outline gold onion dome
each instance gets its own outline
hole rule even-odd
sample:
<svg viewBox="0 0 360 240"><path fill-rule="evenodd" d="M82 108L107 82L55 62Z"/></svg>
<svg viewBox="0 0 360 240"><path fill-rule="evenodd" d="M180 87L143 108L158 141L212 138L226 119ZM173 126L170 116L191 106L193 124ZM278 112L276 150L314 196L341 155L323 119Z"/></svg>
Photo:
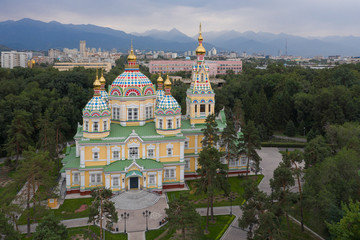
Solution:
<svg viewBox="0 0 360 240"><path fill-rule="evenodd" d="M100 82L101 84L105 84L106 82L106 81L103 75L103 68L101 72Z"/></svg>
<svg viewBox="0 0 360 240"><path fill-rule="evenodd" d="M171 86L171 82L169 78L169 75L167 75L167 77L164 83L165 86L168 87L166 86Z"/></svg>
<svg viewBox="0 0 360 240"><path fill-rule="evenodd" d="M93 87L96 88L100 88L101 84L98 78L98 72L96 68L96 78L93 84Z"/></svg>
<svg viewBox="0 0 360 240"><path fill-rule="evenodd" d="M196 49L196 54L201 54L201 55L206 53L206 51L201 42L198 47Z"/></svg>
<svg viewBox="0 0 360 240"><path fill-rule="evenodd" d="M136 57L133 50L133 46L131 42L131 51L127 58L128 62L131 61L132 62L136 61Z"/></svg>
<svg viewBox="0 0 360 240"><path fill-rule="evenodd" d="M163 82L163 78L161 77L161 73L159 71L159 76L157 80L157 82Z"/></svg>

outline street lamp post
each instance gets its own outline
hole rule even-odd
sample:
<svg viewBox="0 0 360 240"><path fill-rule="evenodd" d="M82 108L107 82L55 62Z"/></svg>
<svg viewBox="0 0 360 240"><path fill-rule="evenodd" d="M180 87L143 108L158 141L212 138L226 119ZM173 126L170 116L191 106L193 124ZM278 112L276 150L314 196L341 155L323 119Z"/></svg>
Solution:
<svg viewBox="0 0 360 240"><path fill-rule="evenodd" d="M151 214L151 212L147 210L143 212L143 215L146 219L146 231L148 231L148 218Z"/></svg>
<svg viewBox="0 0 360 240"><path fill-rule="evenodd" d="M126 221L129 217L129 213L124 212L124 213L120 215L123 220L124 218L124 233L126 233Z"/></svg>
<svg viewBox="0 0 360 240"><path fill-rule="evenodd" d="M236 196L231 192L228 197L228 198L230 201L230 215L232 215L232 201L236 199Z"/></svg>

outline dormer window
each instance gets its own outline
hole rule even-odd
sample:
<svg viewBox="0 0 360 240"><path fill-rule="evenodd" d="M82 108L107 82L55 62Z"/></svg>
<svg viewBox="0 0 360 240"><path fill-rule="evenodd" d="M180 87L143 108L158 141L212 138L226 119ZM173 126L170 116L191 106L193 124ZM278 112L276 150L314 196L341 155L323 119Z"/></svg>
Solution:
<svg viewBox="0 0 360 240"><path fill-rule="evenodd" d="M161 130L163 127L163 120L161 119L160 118L158 122L158 126Z"/></svg>
<svg viewBox="0 0 360 240"><path fill-rule="evenodd" d="M107 131L107 121L104 121L103 123L104 131Z"/></svg>
<svg viewBox="0 0 360 240"><path fill-rule="evenodd" d="M85 131L88 131L89 129L89 121L85 121Z"/></svg>

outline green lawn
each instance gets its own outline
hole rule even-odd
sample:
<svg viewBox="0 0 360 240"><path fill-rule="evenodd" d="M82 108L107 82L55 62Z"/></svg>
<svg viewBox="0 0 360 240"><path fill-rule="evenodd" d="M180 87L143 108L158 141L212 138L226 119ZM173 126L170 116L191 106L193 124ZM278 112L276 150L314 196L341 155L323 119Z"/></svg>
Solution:
<svg viewBox="0 0 360 240"><path fill-rule="evenodd" d="M91 231L92 231L98 236L100 235L99 230L100 228L96 226L85 226L83 227L67 228L68 234L68 238L66 239L70 240L77 235L80 237L80 235L84 234L85 230L87 230L89 227ZM103 231L105 232L105 238L108 240L127 240L127 234L122 233L116 234L111 233L107 231ZM26 235L27 234L22 234L21 237L21 239L26 240L30 240L33 238L31 237L27 238Z"/></svg>
<svg viewBox="0 0 360 240"><path fill-rule="evenodd" d="M79 212L75 212L76 210L80 208L81 205L85 204L89 207L90 206L93 199L94 198L82 198L78 199L66 199L63 204L58 208L60 209L51 209L48 211L53 211L57 217L58 216L61 220L68 219L79 218L88 217L89 215L89 209L88 207L85 211ZM19 225L24 224L26 224L26 216L22 215L19 220ZM42 217L41 215L40 218Z"/></svg>
<svg viewBox="0 0 360 240"><path fill-rule="evenodd" d="M207 207L206 194L196 194L196 186L197 180L190 180L186 181L191 191L182 191L168 192L167 194L169 201L171 201L179 196L181 192L190 192L190 198L198 209L200 207ZM242 205L244 200L242 196L243 192L244 192L244 188L241 184L245 181L246 177L240 177L237 176L233 177L228 178L231 188L231 192L233 192L236 196L235 200L231 203L234 205ZM217 191L215 198L214 206L229 206L230 202L227 198L223 196L224 192L222 191ZM251 176L247 177L257 181L259 184L263 177L263 175L259 175L257 176Z"/></svg>
<svg viewBox="0 0 360 240"><path fill-rule="evenodd" d="M86 226L84 227L68 228L68 238L69 240L72 239L72 236L81 235L85 232L84 231L88 229L89 227L91 231L93 231L98 237L100 234L100 228L97 226ZM103 231L105 232L105 239L108 240L127 240L127 234L122 233L116 234L111 233L107 231Z"/></svg>
<svg viewBox="0 0 360 240"><path fill-rule="evenodd" d="M209 234L205 235L205 233L200 240L213 240L218 238L216 237L222 238L221 237L225 232L229 225L233 220L236 216L224 215L218 215L220 216L215 216L216 222L214 223L209 223ZM146 240L154 240L164 232L168 229L166 224L165 226L157 230L153 230L146 232ZM174 231L169 231L166 235L161 238L161 240L176 239L180 236L175 237L176 235ZM202 221L201 225L202 229L205 229L206 219L206 217L202 217Z"/></svg>
<svg viewBox="0 0 360 240"><path fill-rule="evenodd" d="M305 230L303 233L301 230L301 226L294 222L290 220L291 238L291 239L296 240L315 240L319 239L317 238L309 232ZM287 231L287 223L285 219L285 217L282 221L282 223L281 228L285 231Z"/></svg>

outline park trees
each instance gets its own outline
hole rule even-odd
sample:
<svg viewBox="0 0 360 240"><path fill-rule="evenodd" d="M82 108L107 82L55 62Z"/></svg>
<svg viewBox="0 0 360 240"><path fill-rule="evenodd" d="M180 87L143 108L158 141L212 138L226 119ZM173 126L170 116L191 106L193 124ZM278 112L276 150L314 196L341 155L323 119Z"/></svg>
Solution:
<svg viewBox="0 0 360 240"><path fill-rule="evenodd" d="M49 156L48 152L38 151L32 148L23 152L23 160L19 168L17 176L17 181L21 183L25 183L25 191L24 196L26 205L27 227L27 233L30 234L30 220L31 222L30 204L31 198L33 201L33 216L36 221L36 207L40 206L40 202L50 191L54 184L55 179L53 174L54 168L53 162L49 160Z"/></svg>
<svg viewBox="0 0 360 240"><path fill-rule="evenodd" d="M110 189L102 188L97 188L93 190L92 190L91 194L94 199L90 207L90 210L88 222L99 223L100 225L100 239L102 239L103 222L103 218L105 215L106 223L106 228L110 230L113 228L113 223L119 222L118 221L118 215L113 202L110 199L112 195L112 191Z"/></svg>
<svg viewBox="0 0 360 240"><path fill-rule="evenodd" d="M360 234L360 202L358 201L354 201L350 200L348 205L344 203L342 203L342 207L343 215L339 222L327 223L326 224L328 228L333 239L338 240L355 240L359 238Z"/></svg>
<svg viewBox="0 0 360 240"><path fill-rule="evenodd" d="M0 236L3 235L5 240L16 240L20 239L21 236L20 236L19 232L18 232L14 230L14 226L9 223L9 220L4 213L0 211Z"/></svg>
<svg viewBox="0 0 360 240"><path fill-rule="evenodd" d="M187 235L191 239L195 239L201 235L200 230L201 217L189 199L188 194L180 194L179 198L174 199L173 201L169 202L169 208L166 209L166 211L169 227L171 229L176 229L174 230L180 229L181 231L182 239L185 240Z"/></svg>
<svg viewBox="0 0 360 240"><path fill-rule="evenodd" d="M215 115L209 115L206 120L206 128L203 129L204 137L203 142L202 140L203 148L201 152L200 152L198 161L201 166L202 167L197 169L197 173L201 176L198 183L198 192L204 192L208 198L207 213L205 233L208 231L209 215L209 209L211 212L211 220L214 221L213 206L215 190L220 189L224 190L226 194L228 191L229 185L227 181L226 174L227 168L225 164L222 164L220 160L221 154L215 146L216 146L219 138L217 134L218 130L217 128L217 124L215 120Z"/></svg>
<svg viewBox="0 0 360 240"><path fill-rule="evenodd" d="M60 240L67 239L68 235L66 227L65 227L55 215L52 211L46 216L45 216L36 228L36 232L34 233L33 238L35 240Z"/></svg>
<svg viewBox="0 0 360 240"><path fill-rule="evenodd" d="M239 153L247 154L246 155L246 156L248 160L247 164L246 177L248 174L250 161L252 161L255 163L256 173L259 169L259 164L261 160L261 159L256 150L261 148L260 143L258 132L258 131L255 126L253 121L250 121L244 126L243 131L243 135L240 135L239 144L238 149L239 147Z"/></svg>
<svg viewBox="0 0 360 240"><path fill-rule="evenodd" d="M231 119L228 119L226 128L224 130L221 136L221 145L226 149L225 153L225 157L229 170L229 165L231 160L238 158L239 156L237 148L237 135L235 130L234 123Z"/></svg>
<svg viewBox="0 0 360 240"><path fill-rule="evenodd" d="M326 142L324 137L320 135L319 135L306 144L304 151L304 155L306 166L307 167L313 166L317 163L321 162L327 157L331 156L331 150L327 143Z"/></svg>

